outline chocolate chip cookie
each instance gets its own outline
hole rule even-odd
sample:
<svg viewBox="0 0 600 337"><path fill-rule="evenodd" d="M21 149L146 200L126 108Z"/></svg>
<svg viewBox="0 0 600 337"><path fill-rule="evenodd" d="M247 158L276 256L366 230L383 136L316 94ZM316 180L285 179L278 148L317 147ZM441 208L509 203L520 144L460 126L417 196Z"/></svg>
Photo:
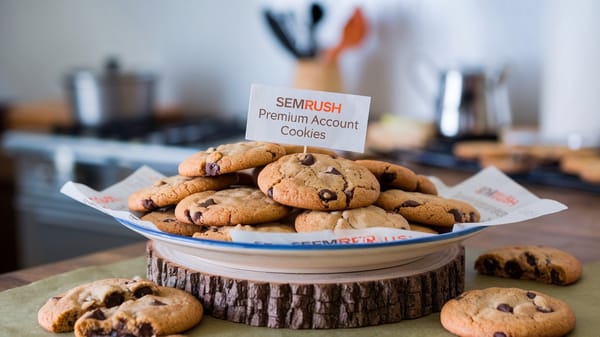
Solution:
<svg viewBox="0 0 600 337"><path fill-rule="evenodd" d="M414 192L418 192L426 194L438 195L438 191L436 185L426 176L417 174L417 185Z"/></svg>
<svg viewBox="0 0 600 337"><path fill-rule="evenodd" d="M408 220L430 225L443 226L452 226L456 223L475 222L479 221L480 215L477 209L468 203L460 200L445 198L440 196L415 192L408 192L396 189L381 192L381 193L375 204L389 211L393 211L402 215Z"/></svg>
<svg viewBox="0 0 600 337"><path fill-rule="evenodd" d="M257 188L251 187L238 187L217 191L206 191L190 195L178 203L175 209L175 215L178 220L185 223L207 226L234 226L238 224L249 225L280 220L289 214L290 208L280 204L269 198Z"/></svg>
<svg viewBox="0 0 600 337"><path fill-rule="evenodd" d="M104 307L95 308L85 313L74 324L75 337L110 336L148 337L157 336L164 336L184 332L199 323L203 315L203 308L200 302L192 295L182 290L168 287L158 287L157 291L153 292L132 300L126 300L120 305L108 308Z"/></svg>
<svg viewBox="0 0 600 337"><path fill-rule="evenodd" d="M310 210L298 215L295 220L295 228L297 232L309 232L325 230L354 229L361 229L373 227L388 227L409 230L410 227L406 219L399 214L386 211L378 206L371 205L366 207L352 209L339 211L314 211Z"/></svg>
<svg viewBox="0 0 600 337"><path fill-rule="evenodd" d="M45 329L52 332L65 332L72 331L76 322L86 313L95 310L117 308L125 303L137 301L149 295L167 297L172 297L179 302L181 298L190 303L191 310L202 316L202 308L199 302L193 297L194 301L190 300L190 295L182 291L174 292L164 289L151 281L139 278L128 279L122 278L110 278L86 283L73 288L65 293L51 297L38 311L38 323ZM188 306L181 309L187 312Z"/></svg>
<svg viewBox="0 0 600 337"><path fill-rule="evenodd" d="M575 328L576 319L572 310L566 302L537 291L525 290L517 288L494 288L468 291L445 303L440 312L440 320L444 328L452 333L460 336L519 337L557 337L564 336Z"/></svg>
<svg viewBox="0 0 600 337"><path fill-rule="evenodd" d="M220 190L238 182L238 176L234 173L213 177L189 177L178 175L164 178L157 181L152 185L130 194L128 198L128 208L133 211L138 211L142 212L155 210L159 208L174 205L184 198L194 193L209 190Z"/></svg>
<svg viewBox="0 0 600 337"><path fill-rule="evenodd" d="M377 199L380 189L379 183L374 175L365 167L357 164L353 161L339 157L335 158L329 155L316 153L297 153L284 156L276 161L265 166L258 176L258 185L261 191L277 202L286 205L299 208L315 210L337 210L369 206Z"/></svg>
<svg viewBox="0 0 600 337"><path fill-rule="evenodd" d="M429 226L421 224L417 224L413 222L411 223L409 223L410 229L410 230L415 231L432 234L439 234L439 232L435 229Z"/></svg>
<svg viewBox="0 0 600 337"><path fill-rule="evenodd" d="M581 264L577 258L565 251L555 248L546 246L528 245L521 246L517 245L511 245L490 250L482 254L476 259L474 267L480 274L509 278L532 280L544 283L559 285L567 285L576 282L580 277L582 272L582 268Z"/></svg>
<svg viewBox="0 0 600 337"><path fill-rule="evenodd" d="M406 167L397 164L376 160L355 160L356 163L369 169L377 178L383 191L392 188L401 189L407 191L415 191L417 187L418 179L414 171Z"/></svg>
<svg viewBox="0 0 600 337"><path fill-rule="evenodd" d="M166 208L157 210L146 214L141 217L141 220L152 222L158 229L164 232L177 235L190 236L199 231L200 229L199 225L185 223L178 220L175 216L174 211L174 207L169 207L171 208Z"/></svg>
<svg viewBox="0 0 600 337"><path fill-rule="evenodd" d="M272 223L268 223L252 225L221 226L202 227L202 230L193 234L194 239L195 238L223 241L232 241L230 234L230 230L252 231L261 232L294 233L295 232L294 228L288 224L274 222Z"/></svg>
<svg viewBox="0 0 600 337"><path fill-rule="evenodd" d="M211 148L196 153L183 160L178 167L179 174L185 176L215 176L264 165L276 160L287 153L281 145L273 143L265 142L248 141L221 145L215 148Z"/></svg>

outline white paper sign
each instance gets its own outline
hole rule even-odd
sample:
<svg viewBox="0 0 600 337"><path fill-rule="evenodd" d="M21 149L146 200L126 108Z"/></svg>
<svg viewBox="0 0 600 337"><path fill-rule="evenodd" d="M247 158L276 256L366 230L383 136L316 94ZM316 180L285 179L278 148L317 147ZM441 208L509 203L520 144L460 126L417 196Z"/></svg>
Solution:
<svg viewBox="0 0 600 337"><path fill-rule="evenodd" d="M364 150L371 97L319 91L267 86L254 83L251 88L248 111L246 131L246 139L279 143L321 147L362 153Z"/></svg>

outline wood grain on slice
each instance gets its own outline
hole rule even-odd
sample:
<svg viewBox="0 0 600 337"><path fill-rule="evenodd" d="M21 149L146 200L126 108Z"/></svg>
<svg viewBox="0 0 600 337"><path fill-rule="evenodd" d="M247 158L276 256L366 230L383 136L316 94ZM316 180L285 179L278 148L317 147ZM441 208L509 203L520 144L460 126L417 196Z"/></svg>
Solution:
<svg viewBox="0 0 600 337"><path fill-rule="evenodd" d="M317 279L313 282L275 282L244 279L244 271L238 271L239 278L215 275L190 269L162 257L150 240L147 246L147 277L160 285L173 287L186 290L198 298L202 303L207 314L216 318L249 325L275 328L314 329L346 328L370 326L398 322L405 319L412 319L425 316L440 311L445 302L463 292L464 288L464 248L458 245L449 247L443 256L448 262L435 264L430 269L417 264L418 268L411 269L411 264L401 266L402 272L393 271L389 277L381 277L382 270L372 271L373 279L363 277L370 271L362 272L363 278L351 280L346 274L339 274L339 279L332 283L330 274L322 284Z"/></svg>

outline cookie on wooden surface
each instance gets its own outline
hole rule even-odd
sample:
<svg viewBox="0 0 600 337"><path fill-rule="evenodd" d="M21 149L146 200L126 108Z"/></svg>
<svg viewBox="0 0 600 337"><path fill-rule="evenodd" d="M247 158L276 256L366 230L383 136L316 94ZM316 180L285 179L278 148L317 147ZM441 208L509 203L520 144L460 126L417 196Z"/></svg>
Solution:
<svg viewBox="0 0 600 337"><path fill-rule="evenodd" d="M276 221L281 219L289 214L290 208L280 204L268 197L257 188L251 187L238 187L217 191L206 191L190 195L178 203L175 209L175 215L178 220L185 223L207 226L234 226L238 224L243 224L248 225Z"/></svg>
<svg viewBox="0 0 600 337"><path fill-rule="evenodd" d="M297 153L284 156L276 161L265 166L259 174L258 179L258 185L261 191L279 203L293 207L316 210L337 210L369 206L377 199L380 189L379 183L374 175L366 168L350 160L339 157L335 158L329 155L316 153Z"/></svg>
<svg viewBox="0 0 600 337"><path fill-rule="evenodd" d="M180 289L160 286L156 292L149 293L134 300L128 300L117 306L109 308L96 308L87 312L76 321L74 328L75 336L80 337L103 336L118 336L141 337L164 336L184 332L199 323L203 315L203 308L199 300L192 295Z"/></svg>
<svg viewBox="0 0 600 337"><path fill-rule="evenodd" d="M509 278L532 280L545 283L559 285L567 285L575 282L580 278L582 271L582 266L578 259L569 253L553 247L532 245L511 245L490 250L482 254L476 259L474 267L481 274Z"/></svg>
<svg viewBox="0 0 600 337"><path fill-rule="evenodd" d="M513 174L526 173L535 167L537 163L528 154L517 153L513 154L485 155L479 156L479 163L482 168L491 167L495 167L501 171L508 174Z"/></svg>
<svg viewBox="0 0 600 337"><path fill-rule="evenodd" d="M389 211L392 211L400 214L408 220L430 225L443 226L451 226L457 223L474 222L478 222L480 218L479 211L474 207L468 203L460 200L445 198L440 196L415 192L408 192L396 189L382 191L375 204Z"/></svg>
<svg viewBox="0 0 600 337"><path fill-rule="evenodd" d="M88 319L102 317L106 318L119 313L119 320L124 320L129 329L130 319L137 315L143 319L136 321L130 332L130 336L148 336L180 332L198 323L202 317L203 312L201 303L195 298L184 291L170 288L164 288L149 280L138 278L129 279L123 278L109 278L86 283L75 287L62 294L51 297L38 311L38 323L45 329L52 332L67 332L76 330L76 336L111 336L111 333L126 333L124 324L119 324L116 320L114 327L96 331L78 329L77 326L86 327ZM151 311L156 320L146 320L146 311ZM137 333L141 330L152 334ZM168 310L172 312L167 315Z"/></svg>
<svg viewBox="0 0 600 337"><path fill-rule="evenodd" d="M133 211L138 211L143 212L155 210L159 208L174 205L184 198L194 193L209 190L217 190L225 188L238 182L238 176L234 173L218 176L216 177L189 177L178 175L164 178L157 181L152 185L137 191L129 195L128 200L128 208Z"/></svg>
<svg viewBox="0 0 600 337"><path fill-rule="evenodd" d="M518 337L559 337L565 335L575 328L576 319L572 310L566 302L537 291L527 290L516 288L503 288L493 287L484 289L467 291L455 298L445 303L440 313L440 321L444 328L455 335L462 336Z"/></svg>
<svg viewBox="0 0 600 337"><path fill-rule="evenodd" d="M579 176L582 181L593 184L600 184L600 157L596 157L596 160L590 160L583 163L579 171Z"/></svg>
<svg viewBox="0 0 600 337"><path fill-rule="evenodd" d="M516 146L503 143L491 140L466 140L455 143L452 149L452 152L455 157L462 159L466 159L470 160L479 158L480 156L499 155L505 155L517 152L523 153L523 150Z"/></svg>
<svg viewBox="0 0 600 337"><path fill-rule="evenodd" d="M224 144L217 147L198 152L183 160L178 167L178 171L180 175L189 176L215 176L264 165L276 160L287 153L281 145L274 143L249 141L243 142Z"/></svg>
<svg viewBox="0 0 600 337"><path fill-rule="evenodd" d="M298 215L295 220L295 228L297 232L309 232L325 230L354 229L361 229L373 227L386 227L410 230L410 227L406 219L399 214L387 211L374 205L365 207L338 211L306 211Z"/></svg>

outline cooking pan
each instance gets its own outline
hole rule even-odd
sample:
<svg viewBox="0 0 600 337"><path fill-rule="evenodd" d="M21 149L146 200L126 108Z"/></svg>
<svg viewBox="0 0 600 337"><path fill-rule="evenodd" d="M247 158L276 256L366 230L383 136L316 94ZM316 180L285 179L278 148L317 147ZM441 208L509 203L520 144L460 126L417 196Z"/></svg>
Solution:
<svg viewBox="0 0 600 337"><path fill-rule="evenodd" d="M104 71L100 73L87 69L80 69L72 71L66 76L65 85L70 108L75 122L82 126L89 127L97 127L115 122L144 120L151 119L154 113L156 78L152 73L127 73L121 71L118 61L110 58L105 64Z"/></svg>

